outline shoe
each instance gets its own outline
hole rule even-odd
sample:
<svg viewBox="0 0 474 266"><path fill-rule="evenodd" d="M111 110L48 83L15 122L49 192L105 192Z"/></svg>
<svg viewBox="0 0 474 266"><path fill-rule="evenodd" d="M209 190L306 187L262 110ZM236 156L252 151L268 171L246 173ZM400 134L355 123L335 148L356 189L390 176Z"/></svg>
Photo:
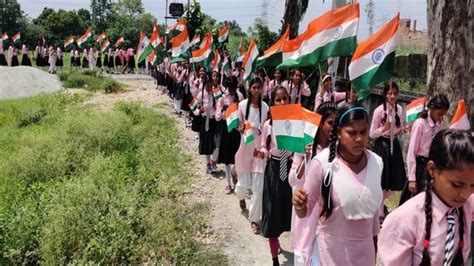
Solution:
<svg viewBox="0 0 474 266"><path fill-rule="evenodd" d="M279 266L280 264L278 258L279 257L274 257L276 258L272 258L273 264L273 266Z"/></svg>
<svg viewBox="0 0 474 266"><path fill-rule="evenodd" d="M219 172L218 167L217 169L217 165L215 161L211 161L211 173L215 173Z"/></svg>
<svg viewBox="0 0 474 266"><path fill-rule="evenodd" d="M233 192L231 186L228 185L228 187L227 185L224 191L225 194L228 195L232 193Z"/></svg>
<svg viewBox="0 0 474 266"><path fill-rule="evenodd" d="M211 174L212 172L212 167L210 163L207 163L207 168L206 172L207 174Z"/></svg>
<svg viewBox="0 0 474 266"><path fill-rule="evenodd" d="M257 223L253 222L252 221L251 226L253 233L257 235L260 234L260 229Z"/></svg>
<svg viewBox="0 0 474 266"><path fill-rule="evenodd" d="M246 204L245 200L240 200L239 203L239 205L242 211L245 211L246 209Z"/></svg>

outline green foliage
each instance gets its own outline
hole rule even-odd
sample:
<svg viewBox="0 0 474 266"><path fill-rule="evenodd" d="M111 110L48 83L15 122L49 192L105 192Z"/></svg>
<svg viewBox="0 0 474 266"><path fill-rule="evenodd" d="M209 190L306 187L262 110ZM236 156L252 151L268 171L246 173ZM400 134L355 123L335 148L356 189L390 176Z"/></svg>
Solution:
<svg viewBox="0 0 474 266"><path fill-rule="evenodd" d="M426 54L426 49L422 47L418 46L402 45L398 45L396 49L396 54L399 55L419 54Z"/></svg>
<svg viewBox="0 0 474 266"><path fill-rule="evenodd" d="M268 26L261 18L256 18L258 19L255 19L254 25L252 29L251 28L252 32L251 38L257 39L256 40L257 46L260 52L262 53L268 48L272 45L278 40L279 36L277 33L270 31L269 27Z"/></svg>
<svg viewBox="0 0 474 266"><path fill-rule="evenodd" d="M63 70L58 73L59 80L62 82L64 87L69 88L83 88L92 91L96 91L113 92L118 91L124 88L122 84L111 78L105 76L100 72L96 70L82 69L69 69L67 70Z"/></svg>
<svg viewBox="0 0 474 266"><path fill-rule="evenodd" d="M86 20L78 12L72 11L67 11L60 9L57 12L51 9L46 9L46 7L41 15L35 20L35 25L39 25L45 29L47 33L45 37L48 41L48 43L62 46L69 35L73 35L78 36L82 35L84 31L87 26Z"/></svg>
<svg viewBox="0 0 474 266"><path fill-rule="evenodd" d="M201 7L199 3L200 2L193 1L193 2L190 6L186 6L185 15L184 13L183 18L186 18L188 31L191 38L196 34L201 34L203 37L207 31L203 31L202 26L205 19L205 15L201 11Z"/></svg>
<svg viewBox="0 0 474 266"><path fill-rule="evenodd" d="M111 19L111 10L112 4L111 0L91 0L91 6L90 4L91 14L91 22L93 27L96 31L101 32L105 31L107 29L108 23Z"/></svg>
<svg viewBox="0 0 474 266"><path fill-rule="evenodd" d="M2 16L1 27L0 29L2 33L6 31L12 36L14 34L19 31L20 21L24 14L24 13L21 9L21 7L17 0L10 0L6 1L0 1L0 10L2 10Z"/></svg>
<svg viewBox="0 0 474 266"><path fill-rule="evenodd" d="M186 203L181 200L183 193L194 177L185 166L189 159L177 149L178 138L173 119L145 108L137 103L120 103L115 110L106 113L94 111L80 104L83 99L63 92L18 100L0 102L0 135L0 264L141 264L148 262L152 264L219 265L226 264L226 259L215 250L205 246L196 240L196 236L205 229L205 210L202 206ZM18 128L16 123L26 111L40 108L46 112L39 123Z"/></svg>

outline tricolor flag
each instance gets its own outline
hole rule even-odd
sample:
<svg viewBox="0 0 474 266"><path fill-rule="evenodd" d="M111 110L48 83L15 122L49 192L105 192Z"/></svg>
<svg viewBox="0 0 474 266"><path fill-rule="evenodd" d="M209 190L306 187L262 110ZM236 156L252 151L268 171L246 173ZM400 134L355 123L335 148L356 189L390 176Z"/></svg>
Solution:
<svg viewBox="0 0 474 266"><path fill-rule="evenodd" d="M103 32L97 37L96 42L99 43L104 39L105 39L106 35L105 37L105 32Z"/></svg>
<svg viewBox="0 0 474 266"><path fill-rule="evenodd" d="M224 58L222 63L222 67L221 71L225 73L227 73L227 71L230 67L228 57L224 55Z"/></svg>
<svg viewBox="0 0 474 266"><path fill-rule="evenodd" d="M122 37L119 37L116 41L114 45L115 48L119 48L119 47L124 40L124 36L120 36Z"/></svg>
<svg viewBox="0 0 474 266"><path fill-rule="evenodd" d="M216 49L214 49L213 54L213 58L210 65L210 69L211 71L215 71L219 72L219 70L221 63L221 59L219 51Z"/></svg>
<svg viewBox="0 0 474 266"><path fill-rule="evenodd" d="M14 35L13 35L12 39L13 43L18 44L20 43L21 35L21 34L22 33L18 32Z"/></svg>
<svg viewBox="0 0 474 266"><path fill-rule="evenodd" d="M296 42L287 42L283 47L282 63L278 65L278 69L307 66L314 65L331 57L338 56L347 56L352 55L356 47L357 41L356 39L359 19L359 3L354 3L327 12L310 22L306 31L296 38Z"/></svg>
<svg viewBox="0 0 474 266"><path fill-rule="evenodd" d="M225 113L227 128L228 132L230 132L239 125L238 106L238 104L237 103L233 103L232 105L228 107Z"/></svg>
<svg viewBox="0 0 474 266"><path fill-rule="evenodd" d="M86 45L92 41L92 32L90 28L88 29L87 29L83 35L77 40L77 44L79 45L79 48L83 48Z"/></svg>
<svg viewBox="0 0 474 266"><path fill-rule="evenodd" d="M156 51L152 51L150 55L147 58L148 62L150 62L152 66L156 66L158 62L158 58L155 52Z"/></svg>
<svg viewBox="0 0 474 266"><path fill-rule="evenodd" d="M153 47L154 48L156 49L162 42L159 34L159 30L155 20L153 28L153 32L151 36L150 37L150 42Z"/></svg>
<svg viewBox="0 0 474 266"><path fill-rule="evenodd" d="M282 50L283 46L289 39L289 31L290 27L289 25L284 33L276 43L271 46L271 47L264 51L264 55L260 56L257 60L257 66L276 66L282 63Z"/></svg>
<svg viewBox="0 0 474 266"><path fill-rule="evenodd" d="M244 80L249 80L255 68L256 59L258 58L259 54L259 52L254 39L251 40L251 41L243 62L243 66L245 71L244 74Z"/></svg>
<svg viewBox="0 0 474 266"><path fill-rule="evenodd" d="M212 42L213 40L212 32L210 32L207 34L206 35L202 41L199 45L199 48L202 48L208 44L208 42Z"/></svg>
<svg viewBox="0 0 474 266"><path fill-rule="evenodd" d="M193 51L192 52L192 56L190 60L190 63L198 63L203 61L204 65L208 65L210 58L212 50L212 35L206 35L206 37L204 38L202 43L205 43L205 46L197 50Z"/></svg>
<svg viewBox="0 0 474 266"><path fill-rule="evenodd" d="M246 51L245 44L242 36L241 38L239 52L239 53L236 59L236 62L243 62L245 58Z"/></svg>
<svg viewBox="0 0 474 266"><path fill-rule="evenodd" d="M456 129L469 130L470 128L470 124L467 115L464 100L459 100L458 103L456 111L450 126L450 128Z"/></svg>
<svg viewBox="0 0 474 266"><path fill-rule="evenodd" d="M218 35L218 42L221 43L225 42L228 38L229 32L229 27L226 25L224 26L219 30Z"/></svg>
<svg viewBox="0 0 474 266"><path fill-rule="evenodd" d="M191 47L196 46L199 44L200 40L200 35L196 34L195 35L192 40L190 44Z"/></svg>
<svg viewBox="0 0 474 266"><path fill-rule="evenodd" d="M189 106L191 110L195 115L199 115L199 111L200 105L198 100L196 99L198 98L193 98L193 99L189 105Z"/></svg>
<svg viewBox="0 0 474 266"><path fill-rule="evenodd" d="M149 54L150 55L154 50L154 49L150 42L150 41L143 31L141 31L140 34L140 40L139 45L137 49L137 63L139 63L145 60Z"/></svg>
<svg viewBox="0 0 474 266"><path fill-rule="evenodd" d="M273 106L271 108L271 116L273 120L273 127L276 138L277 144L278 149L300 153L305 153L305 123L303 115L303 111L300 104L287 104L289 105Z"/></svg>
<svg viewBox="0 0 474 266"><path fill-rule="evenodd" d="M68 51L73 48L74 44L74 37L72 34L66 41L64 44L64 47L66 51Z"/></svg>
<svg viewBox="0 0 474 266"><path fill-rule="evenodd" d="M255 140L252 127L250 123L251 122L246 122L244 128L243 139L245 144L248 144Z"/></svg>
<svg viewBox="0 0 474 266"><path fill-rule="evenodd" d="M425 105L425 97L421 97L414 100L406 106L406 119L407 123L411 123L415 121L423 110Z"/></svg>
<svg viewBox="0 0 474 266"><path fill-rule="evenodd" d="M188 59L190 56L189 49L190 45L187 28L185 27L183 31L175 37L169 41L172 45L171 63L178 62Z"/></svg>
<svg viewBox="0 0 474 266"><path fill-rule="evenodd" d="M221 97L222 99L223 94L222 96L222 92L219 86L212 88L212 90L213 96L216 101L220 99Z"/></svg>
<svg viewBox="0 0 474 266"><path fill-rule="evenodd" d="M104 55L107 52L111 45L110 46L110 42L108 38L106 38L104 42L103 42L101 46L100 50Z"/></svg>
<svg viewBox="0 0 474 266"><path fill-rule="evenodd" d="M4 42L8 40L9 38L8 34L6 33L8 32L4 32L2 35L2 41L4 41Z"/></svg>
<svg viewBox="0 0 474 266"><path fill-rule="evenodd" d="M315 112L310 111L304 108L303 109L303 117L305 122L304 133L304 143L305 145L312 144L314 141L321 119L321 115Z"/></svg>
<svg viewBox="0 0 474 266"><path fill-rule="evenodd" d="M397 14L391 21L378 31L375 34L359 44L352 58L349 68L349 76L352 83L357 92L359 99L363 99L369 94L372 87L381 82L389 78L393 75L393 70L395 58L395 52L397 44L397 33L399 22L399 14Z"/></svg>
<svg viewBox="0 0 474 266"><path fill-rule="evenodd" d="M171 38L177 35L183 31L186 27L186 21L184 19L180 19L179 21L170 27L168 31Z"/></svg>

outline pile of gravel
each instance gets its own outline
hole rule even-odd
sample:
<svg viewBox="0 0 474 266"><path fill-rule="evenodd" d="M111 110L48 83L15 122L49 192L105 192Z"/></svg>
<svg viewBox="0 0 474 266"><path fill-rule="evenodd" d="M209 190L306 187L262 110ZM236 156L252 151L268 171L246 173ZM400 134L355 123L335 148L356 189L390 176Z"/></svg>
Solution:
<svg viewBox="0 0 474 266"><path fill-rule="evenodd" d="M56 75L50 74L37 68L24 66L12 67L4 67L0 66L0 99L12 99L32 96L41 93L55 92L61 89L61 84Z"/></svg>

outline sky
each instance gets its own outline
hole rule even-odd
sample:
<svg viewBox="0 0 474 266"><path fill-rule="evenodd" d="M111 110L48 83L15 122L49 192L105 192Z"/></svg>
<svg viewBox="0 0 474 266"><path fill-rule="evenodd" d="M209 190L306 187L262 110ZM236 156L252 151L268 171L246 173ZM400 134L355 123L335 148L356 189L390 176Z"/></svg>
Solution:
<svg viewBox="0 0 474 266"><path fill-rule="evenodd" d="M243 30L247 31L248 27L252 26L255 19L262 16L265 12L264 8L266 5L266 17L270 30L277 32L281 26L281 21L284 11L285 0L200 0L201 10L217 20L217 21L230 20L236 20ZM399 11L401 18L417 19L417 30L427 30L426 5L427 0L374 0L375 4L375 19L374 32L396 15ZM36 18L42 11L44 7L69 10L84 8L89 9L90 5L90 0L50 0L46 1L38 0L18 0L23 10L32 18ZM323 13L331 9L332 0L310 0L308 8L304 17L300 24L299 33L303 32L309 22ZM165 23L166 0L142 0L146 12L150 13L158 19L159 23ZM369 36L368 29L367 18L365 10L368 0L360 0L360 7L361 11L360 16L358 38L363 40ZM188 0L169 0L168 2L174 2L187 4ZM168 25L173 24L175 20L167 20Z"/></svg>

